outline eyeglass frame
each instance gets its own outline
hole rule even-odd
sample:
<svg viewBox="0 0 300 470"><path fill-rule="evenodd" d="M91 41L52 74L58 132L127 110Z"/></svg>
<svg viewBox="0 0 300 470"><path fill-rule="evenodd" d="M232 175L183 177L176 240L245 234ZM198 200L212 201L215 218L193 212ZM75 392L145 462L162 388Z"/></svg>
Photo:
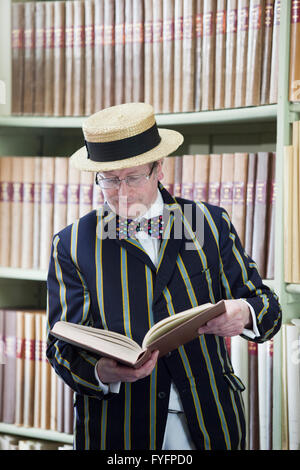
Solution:
<svg viewBox="0 0 300 470"><path fill-rule="evenodd" d="M99 186L103 189L119 189L121 185L122 181L125 181L126 185L130 187L134 187L129 184L128 183L128 178L135 177L145 177L148 182L154 170L157 166L157 162L154 162L152 166L149 174L145 174L145 173L141 174L137 174L129 175L126 177L121 179L117 177L107 178L99 178L100 172L97 172L95 176L95 184ZM114 187L109 188L105 188L101 186L100 181L104 181L107 180L114 180L116 181L118 185ZM145 181L141 186L146 183ZM136 187L140 187L138 186L140 185L136 186Z"/></svg>

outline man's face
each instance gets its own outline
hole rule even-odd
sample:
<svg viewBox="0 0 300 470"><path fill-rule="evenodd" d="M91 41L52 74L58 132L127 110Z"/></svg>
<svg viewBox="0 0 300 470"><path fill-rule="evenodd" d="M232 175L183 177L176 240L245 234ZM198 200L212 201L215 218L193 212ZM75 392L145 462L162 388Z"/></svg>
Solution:
<svg viewBox="0 0 300 470"><path fill-rule="evenodd" d="M137 187L129 186L125 181L121 181L119 188L115 188L107 189L101 188L105 199L114 211L121 216L130 218L134 218L143 215L156 199L157 195L157 188L158 180L163 178L162 167L162 163L160 160L157 167L152 172L150 178L141 185ZM149 175L153 164L151 163L121 170L102 172L100 174L102 178L116 178L122 179L128 176L143 175Z"/></svg>

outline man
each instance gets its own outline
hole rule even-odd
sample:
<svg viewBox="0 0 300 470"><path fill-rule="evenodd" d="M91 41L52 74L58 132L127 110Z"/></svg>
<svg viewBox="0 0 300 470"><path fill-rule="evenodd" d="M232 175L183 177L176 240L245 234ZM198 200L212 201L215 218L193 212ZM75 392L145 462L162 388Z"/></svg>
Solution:
<svg viewBox="0 0 300 470"><path fill-rule="evenodd" d="M49 335L47 357L56 371L75 392L75 449L243 449L245 441L245 421L241 393L243 385L232 369L224 337L242 334L246 338L259 342L269 340L280 329L281 313L277 298L262 282L255 264L245 253L226 212L218 207L171 197L158 180L163 178L162 158L176 150L183 141L181 134L173 130L157 129L152 107L141 103L131 103L108 108L88 118L83 127L86 145L70 157L78 169L96 172L96 180L102 189L106 203L103 209L91 212L54 236L48 276L48 325L51 329L56 321L63 320L116 331L131 337L140 344L148 329L161 319L200 304L225 299L226 313L210 321L199 330L199 337L159 359L157 350L141 368L135 369L120 364L113 360L88 353ZM149 222L150 231L143 231L144 220L151 217L155 222Z"/></svg>

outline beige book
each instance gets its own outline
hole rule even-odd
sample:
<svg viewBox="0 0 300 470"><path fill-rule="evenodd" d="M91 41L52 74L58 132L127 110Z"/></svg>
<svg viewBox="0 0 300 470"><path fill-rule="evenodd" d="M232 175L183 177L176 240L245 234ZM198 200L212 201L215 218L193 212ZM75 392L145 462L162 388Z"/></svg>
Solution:
<svg viewBox="0 0 300 470"><path fill-rule="evenodd" d="M65 383L63 384L64 388L64 432L68 434L72 434L73 432L74 411L73 398L74 391Z"/></svg>
<svg viewBox="0 0 300 470"><path fill-rule="evenodd" d="M95 33L94 26L94 2L90 0L85 0L84 4L85 14L85 81L85 109L84 114L88 116L94 113L94 97L95 87L94 48Z"/></svg>
<svg viewBox="0 0 300 470"><path fill-rule="evenodd" d="M57 398L58 385L57 383L58 381L58 377L54 369L51 367L50 387L51 393L49 406L50 404L50 429L54 431L57 431L57 422L58 424L57 415L58 407Z"/></svg>
<svg viewBox="0 0 300 470"><path fill-rule="evenodd" d="M64 103L65 96L65 2L59 2L55 1L54 4L54 95L53 112L55 116L64 116L65 102Z"/></svg>
<svg viewBox="0 0 300 470"><path fill-rule="evenodd" d="M16 318L16 372L15 370L16 378L15 403L15 425L23 425L24 407L24 374L25 352L25 333L24 312L20 311L15 312Z"/></svg>
<svg viewBox="0 0 300 470"><path fill-rule="evenodd" d="M80 184L80 178L81 172L77 169L72 166L69 158L68 163L68 179L67 214L67 225L71 224L78 219L79 215L79 206Z"/></svg>
<svg viewBox="0 0 300 470"><path fill-rule="evenodd" d="M183 51L182 47L183 35L183 0L174 0L174 95L173 112L182 112L182 89L183 71L182 67L183 61Z"/></svg>
<svg viewBox="0 0 300 470"><path fill-rule="evenodd" d="M50 429L51 413L50 405L51 401L51 367L47 359L46 355L46 351L47 345L45 335L42 341L42 351L41 374L41 429ZM47 323L46 315L42 315L42 331L46 332L46 321Z"/></svg>
<svg viewBox="0 0 300 470"><path fill-rule="evenodd" d="M214 109L224 109L225 89L225 79L226 57L226 0L218 0L217 4L216 17L216 41L215 64L215 80L214 103Z"/></svg>
<svg viewBox="0 0 300 470"><path fill-rule="evenodd" d="M0 157L0 234L1 238L0 249L0 266L6 267L10 266L11 240L11 232L12 216L11 210L12 202L12 163L13 161L12 157Z"/></svg>
<svg viewBox="0 0 300 470"><path fill-rule="evenodd" d="M12 114L22 114L23 112L24 79L24 24L25 16L24 12L25 4L19 2L17 3L12 3L12 52L11 50L12 58Z"/></svg>
<svg viewBox="0 0 300 470"><path fill-rule="evenodd" d="M34 115L44 115L45 95L45 2L35 2L35 53L34 76Z"/></svg>
<svg viewBox="0 0 300 470"><path fill-rule="evenodd" d="M212 110L214 107L214 93L215 61L215 41L216 37L215 32L215 16L217 3L213 0L204 0L203 7L203 43L202 66L202 77L201 81L202 85L202 99L201 110Z"/></svg>
<svg viewBox="0 0 300 470"><path fill-rule="evenodd" d="M237 37L237 7L238 5L237 0L228 0L227 3L226 28L226 58L225 81L225 108L233 108L235 99L236 71L236 59Z"/></svg>
<svg viewBox="0 0 300 470"><path fill-rule="evenodd" d="M269 100L270 104L277 103L278 91L278 72L279 50L279 40L280 24L280 20L281 0L275 0L274 11L273 34L272 43L272 47L271 68L270 79Z"/></svg>
<svg viewBox="0 0 300 470"><path fill-rule="evenodd" d="M208 198L209 169L209 164L210 160L209 158L209 154L196 154L195 157L194 181L194 187L193 200L198 201L207 202Z"/></svg>
<svg viewBox="0 0 300 470"><path fill-rule="evenodd" d="M34 108L34 74L35 52L34 46L35 28L35 2L29 2L24 5L25 10L24 35L24 93L23 114L33 114Z"/></svg>
<svg viewBox="0 0 300 470"><path fill-rule="evenodd" d="M73 116L80 116L84 115L85 105L85 42L84 27L85 23L84 16L84 2L77 0L73 1L74 13L74 21L73 58L74 62L73 103Z"/></svg>
<svg viewBox="0 0 300 470"><path fill-rule="evenodd" d="M163 102L162 109L164 113L171 113L173 110L174 82L173 80L174 66L174 3L172 0L168 0L163 3L163 70L162 70L164 85Z"/></svg>
<svg viewBox="0 0 300 470"><path fill-rule="evenodd" d="M161 113L163 110L163 96L164 90L162 70L163 70L163 4L162 0L153 0L153 104L155 113Z"/></svg>
<svg viewBox="0 0 300 470"><path fill-rule="evenodd" d="M213 205L219 205L220 201L221 174L222 162L222 155L216 154L210 154L209 177L209 185L208 198L208 202Z"/></svg>
<svg viewBox="0 0 300 470"><path fill-rule="evenodd" d="M260 101L261 105L268 104L269 100L270 75L271 69L272 44L273 28L274 12L274 8L275 0L266 0L265 5L264 21L263 36L262 45L263 49L262 54L262 65L261 88L261 96Z"/></svg>
<svg viewBox="0 0 300 470"><path fill-rule="evenodd" d="M132 70L133 74L132 93L132 98L134 102L144 102L144 30L143 26L144 20L144 5L143 1L139 0L133 0L132 6L133 10L132 21L133 26L132 35Z"/></svg>
<svg viewBox="0 0 300 470"><path fill-rule="evenodd" d="M104 4L104 57L104 73L103 77L104 87L104 106L109 107L114 105L114 89L115 77L114 70L115 72L114 53L114 28L115 6L115 2L109 2L105 1Z"/></svg>
<svg viewBox="0 0 300 470"><path fill-rule="evenodd" d="M24 157L12 157L12 193L11 216L12 216L11 223L11 247L10 266L16 268L21 267L22 247L22 224L26 221L23 218L23 173Z"/></svg>
<svg viewBox="0 0 300 470"><path fill-rule="evenodd" d="M234 101L235 107L241 107L245 106L246 91L247 75L247 54L248 48L252 44L248 44L249 28L249 10L250 0L238 0L237 23L236 67L235 78L235 99Z"/></svg>
<svg viewBox="0 0 300 470"><path fill-rule="evenodd" d="M193 155L183 155L182 158L182 174L181 193L181 197L187 199L192 200L193 198L194 186L194 174L195 156Z"/></svg>
<svg viewBox="0 0 300 470"><path fill-rule="evenodd" d="M34 378L35 376L34 385L34 406L33 411L34 415L33 426L37 428L41 427L41 376L42 354L42 342L45 334L42 329L42 317L46 313L42 314L36 313L35 316L35 363Z"/></svg>
<svg viewBox="0 0 300 470"><path fill-rule="evenodd" d="M182 176L182 163L183 161L182 156L174 156L175 163L174 174L174 195L175 197L179 197L181 196Z"/></svg>
<svg viewBox="0 0 300 470"><path fill-rule="evenodd" d="M153 4L152 0L144 0L144 11L145 15L144 24L144 46L145 50L144 61L144 99L146 103L153 105Z"/></svg>
<svg viewBox="0 0 300 470"><path fill-rule="evenodd" d="M81 171L80 178L80 184L79 207L79 218L85 215L92 210L93 202L93 192L94 176L93 172Z"/></svg>
<svg viewBox="0 0 300 470"><path fill-rule="evenodd" d="M289 97L290 101L300 101L300 6L298 0L293 0L292 2L290 34L290 70Z"/></svg>
<svg viewBox="0 0 300 470"><path fill-rule="evenodd" d="M42 159L41 176L41 217L40 240L40 269L44 270L48 269L51 249L51 243L53 235L53 219L54 197L55 160L54 157L45 157Z"/></svg>
<svg viewBox="0 0 300 470"><path fill-rule="evenodd" d="M201 101L202 91L201 87L202 65L202 51L203 29L203 0L196 0L195 10L195 90L194 107L194 111L201 111Z"/></svg>
<svg viewBox="0 0 300 470"><path fill-rule="evenodd" d="M46 8L45 15L46 20L45 29L45 111L45 115L49 116L53 116L54 106L54 1L49 1L51 2L46 2L45 7Z"/></svg>
<svg viewBox="0 0 300 470"><path fill-rule="evenodd" d="M195 2L187 2L185 1L183 5L183 23L182 62L182 70L183 74L182 79L182 112L190 112L194 111L195 65ZM166 79L164 81L165 84Z"/></svg>
<svg viewBox="0 0 300 470"><path fill-rule="evenodd" d="M235 157L233 153L223 153L222 156L221 180L220 195L220 206L226 210L230 218L232 217L233 193L233 187L234 165Z"/></svg>
<svg viewBox="0 0 300 470"><path fill-rule="evenodd" d="M125 97L125 91L124 87L125 83L125 64L126 60L125 51L125 0L116 0L115 5L115 36L114 40L115 44L115 95L114 97L116 105L124 103Z"/></svg>
<svg viewBox="0 0 300 470"><path fill-rule="evenodd" d="M242 244L244 247L245 235L245 227L246 205L247 185L248 163L248 153L235 153L234 158L234 165L233 188L233 194L232 217L232 222L238 234Z"/></svg>
<svg viewBox="0 0 300 470"><path fill-rule="evenodd" d="M169 157L164 158L163 165L163 172L164 176L161 181L161 182L167 191L172 195L174 194L174 187L175 165L175 161L174 157Z"/></svg>
<svg viewBox="0 0 300 470"><path fill-rule="evenodd" d="M95 0L95 9L94 13L95 15L94 19L95 27L95 42L94 53L95 75L95 98L94 113L104 108L104 0Z"/></svg>
<svg viewBox="0 0 300 470"><path fill-rule="evenodd" d="M55 172L54 195L53 232L54 234L58 232L64 228L67 224L67 215L68 193L68 175L69 159L65 157L55 157Z"/></svg>
<svg viewBox="0 0 300 470"><path fill-rule="evenodd" d="M65 116L73 116L73 101L74 79L74 62L73 58L74 38L74 3L70 1L66 1L65 6L65 86L65 108L64 112Z"/></svg>
<svg viewBox="0 0 300 470"><path fill-rule="evenodd" d="M120 362L135 368L140 367L149 357L152 351L159 350L159 358L189 341L199 336L197 330L209 320L225 312L225 304L223 300L215 304L204 304L173 315L164 319L157 323L148 331L143 340L142 346L124 335L115 332L62 321L56 322L51 330L51 334L59 339L102 355L116 359Z"/></svg>
<svg viewBox="0 0 300 470"><path fill-rule="evenodd" d="M35 162L34 175L34 199L33 206L34 204L33 215L33 268L38 269L40 265L39 259L40 257L40 241L41 219L41 173L42 157L35 157L34 162Z"/></svg>
<svg viewBox="0 0 300 470"><path fill-rule="evenodd" d="M32 427L34 420L34 398L35 376L35 313L24 312L25 348L24 371L24 413L23 422L24 426Z"/></svg>
<svg viewBox="0 0 300 470"><path fill-rule="evenodd" d="M34 195L35 173L35 157L24 158L23 177L23 218L24 222L22 224L22 247L27 249L21 249L21 267L24 269L29 269L33 267L33 251L34 229Z"/></svg>

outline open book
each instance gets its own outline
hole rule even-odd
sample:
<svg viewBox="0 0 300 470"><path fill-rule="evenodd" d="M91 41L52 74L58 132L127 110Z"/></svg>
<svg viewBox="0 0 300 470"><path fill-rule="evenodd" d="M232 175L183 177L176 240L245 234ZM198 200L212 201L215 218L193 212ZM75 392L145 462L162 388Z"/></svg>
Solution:
<svg viewBox="0 0 300 470"><path fill-rule="evenodd" d="M79 347L116 360L127 365L137 368L147 361L150 356L152 351L159 350L159 357L163 356L169 352L190 341L199 336L197 330L211 319L225 312L225 303L223 300L215 304L207 303L176 314L168 317L155 324L147 333L144 338L141 346L129 337L115 332L63 321L59 321L55 323L50 333L57 338Z"/></svg>

